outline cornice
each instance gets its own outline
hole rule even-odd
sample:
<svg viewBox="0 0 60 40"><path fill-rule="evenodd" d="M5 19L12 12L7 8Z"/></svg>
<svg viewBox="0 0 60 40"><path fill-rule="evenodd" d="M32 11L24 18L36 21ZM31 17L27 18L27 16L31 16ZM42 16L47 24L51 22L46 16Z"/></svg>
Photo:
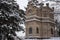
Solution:
<svg viewBox="0 0 60 40"><path fill-rule="evenodd" d="M46 17L40 17L36 15L31 15L33 16L26 16L25 15L26 19L33 18L44 19L46 19L55 20L49 17L50 16Z"/></svg>
<svg viewBox="0 0 60 40"><path fill-rule="evenodd" d="M56 24L55 23L54 21L46 20L41 20L34 18L33 19L25 20L25 22L37 21L40 22L48 22Z"/></svg>

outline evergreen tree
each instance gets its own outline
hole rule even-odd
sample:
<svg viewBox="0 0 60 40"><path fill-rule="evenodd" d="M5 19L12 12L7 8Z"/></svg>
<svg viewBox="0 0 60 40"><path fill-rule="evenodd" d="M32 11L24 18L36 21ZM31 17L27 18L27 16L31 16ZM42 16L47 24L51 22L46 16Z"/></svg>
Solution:
<svg viewBox="0 0 60 40"><path fill-rule="evenodd" d="M20 31L24 29L18 24L21 24L24 20L24 15L25 15L23 10L20 10L18 4L13 0L0 0L0 40L6 40L4 39L10 40L14 40L14 38L12 37L16 36L16 32L15 34L16 31Z"/></svg>

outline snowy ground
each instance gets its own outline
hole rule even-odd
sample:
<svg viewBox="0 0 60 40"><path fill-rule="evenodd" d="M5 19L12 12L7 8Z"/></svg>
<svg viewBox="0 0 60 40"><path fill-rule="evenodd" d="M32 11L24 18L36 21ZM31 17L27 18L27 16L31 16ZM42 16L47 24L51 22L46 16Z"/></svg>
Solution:
<svg viewBox="0 0 60 40"><path fill-rule="evenodd" d="M60 40L60 37L53 37L50 39L22 39L25 40Z"/></svg>
<svg viewBox="0 0 60 40"><path fill-rule="evenodd" d="M46 40L60 40L60 37L54 37L50 39L43 39Z"/></svg>

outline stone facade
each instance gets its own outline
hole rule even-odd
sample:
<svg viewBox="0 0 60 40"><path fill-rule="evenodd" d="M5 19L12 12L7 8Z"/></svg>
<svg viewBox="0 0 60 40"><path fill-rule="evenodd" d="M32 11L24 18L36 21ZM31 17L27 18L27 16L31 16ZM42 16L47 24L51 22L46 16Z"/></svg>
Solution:
<svg viewBox="0 0 60 40"><path fill-rule="evenodd" d="M34 1L30 1L29 0L28 5L26 9L26 19L25 23L26 27L26 38L49 38L53 36L54 36L55 25L54 18L54 13L53 15L54 8L52 8L54 7L50 8L48 3L46 3L46 6L43 6L43 3L40 3L39 5L38 1L32 2Z"/></svg>

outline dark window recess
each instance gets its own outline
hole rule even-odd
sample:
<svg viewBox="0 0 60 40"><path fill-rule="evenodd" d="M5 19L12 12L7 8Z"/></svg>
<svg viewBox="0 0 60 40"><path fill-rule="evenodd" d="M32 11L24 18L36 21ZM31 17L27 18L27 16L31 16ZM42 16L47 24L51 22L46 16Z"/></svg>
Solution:
<svg viewBox="0 0 60 40"><path fill-rule="evenodd" d="M29 28L29 34L32 34L32 28Z"/></svg>
<svg viewBox="0 0 60 40"><path fill-rule="evenodd" d="M36 33L39 33L39 28L37 26L36 31Z"/></svg>
<svg viewBox="0 0 60 40"><path fill-rule="evenodd" d="M51 34L53 34L53 29L51 27Z"/></svg>

